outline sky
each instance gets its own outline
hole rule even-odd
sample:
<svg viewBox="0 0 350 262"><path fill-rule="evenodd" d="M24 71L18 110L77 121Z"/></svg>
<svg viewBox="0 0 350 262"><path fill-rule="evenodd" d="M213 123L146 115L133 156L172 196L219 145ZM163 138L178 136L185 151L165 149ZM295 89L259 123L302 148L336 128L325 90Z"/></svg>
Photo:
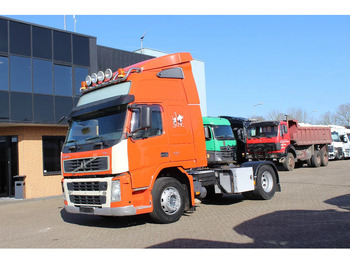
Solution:
<svg viewBox="0 0 350 262"><path fill-rule="evenodd" d="M87 12L76 15L76 32L97 37L97 44L109 47L130 51L134 51L140 48L140 37L147 32L143 42L143 47L171 53L182 52L190 52L193 58L205 62L207 110L209 116L227 115L245 117L251 117L253 113L264 117L273 110L284 113L291 108L300 108L317 118L328 111L335 113L338 106L350 102L350 22L349 9L338 8L334 11L323 6L320 7L321 12L312 13L318 9L313 6L300 12L295 11L290 14L282 9L275 11L263 10L263 12L251 11L236 12L231 10L226 12L223 5L222 13L208 9L177 13L167 12L166 8L151 12L147 8L144 12L138 11L137 15L126 15L117 12L104 15ZM19 11L19 15L0 14L7 17L63 30L64 22L63 15L53 14L51 9L30 13ZM74 31L73 15L67 15L67 31ZM113 9L118 10L118 1L114 1ZM66 12L72 14L76 9ZM217 0L208 3L216 4Z"/></svg>

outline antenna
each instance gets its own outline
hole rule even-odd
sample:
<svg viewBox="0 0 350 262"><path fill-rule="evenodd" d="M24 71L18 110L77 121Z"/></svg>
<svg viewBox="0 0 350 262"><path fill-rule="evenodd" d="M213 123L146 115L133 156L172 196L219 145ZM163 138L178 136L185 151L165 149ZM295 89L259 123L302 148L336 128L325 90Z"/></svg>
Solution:
<svg viewBox="0 0 350 262"><path fill-rule="evenodd" d="M74 32L76 32L76 25L77 19L76 21L75 15L73 15L74 23Z"/></svg>
<svg viewBox="0 0 350 262"><path fill-rule="evenodd" d="M66 27L66 15L64 15L64 30L68 29Z"/></svg>
<svg viewBox="0 0 350 262"><path fill-rule="evenodd" d="M143 54L143 40L148 30L146 30L143 35L142 35L140 39L141 39L141 54Z"/></svg>

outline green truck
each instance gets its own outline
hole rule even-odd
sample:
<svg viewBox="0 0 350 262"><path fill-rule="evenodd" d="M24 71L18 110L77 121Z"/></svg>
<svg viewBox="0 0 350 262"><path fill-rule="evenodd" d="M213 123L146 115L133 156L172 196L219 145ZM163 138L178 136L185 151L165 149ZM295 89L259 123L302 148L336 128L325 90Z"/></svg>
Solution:
<svg viewBox="0 0 350 262"><path fill-rule="evenodd" d="M205 134L207 155L208 163L209 166L214 166L226 164L236 163L236 151L237 143L234 136L230 123L227 119L216 117L203 117L204 130Z"/></svg>

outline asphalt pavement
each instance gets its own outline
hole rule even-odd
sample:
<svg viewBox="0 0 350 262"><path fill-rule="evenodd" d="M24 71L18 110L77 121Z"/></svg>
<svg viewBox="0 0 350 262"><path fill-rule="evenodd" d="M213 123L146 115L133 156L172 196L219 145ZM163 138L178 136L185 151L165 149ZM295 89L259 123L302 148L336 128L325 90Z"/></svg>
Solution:
<svg viewBox="0 0 350 262"><path fill-rule="evenodd" d="M142 215L130 217L106 217L70 214L63 209L63 201L61 197L56 197L31 200L0 200L0 248L350 248L350 159L341 161L330 161L328 167L310 168L306 166L296 169L292 172L280 171L280 177L282 192L277 192L274 198L268 201L246 200L241 195L226 196L214 201L204 201L197 205L196 211L184 214L178 222L166 225L153 223L147 215Z"/></svg>

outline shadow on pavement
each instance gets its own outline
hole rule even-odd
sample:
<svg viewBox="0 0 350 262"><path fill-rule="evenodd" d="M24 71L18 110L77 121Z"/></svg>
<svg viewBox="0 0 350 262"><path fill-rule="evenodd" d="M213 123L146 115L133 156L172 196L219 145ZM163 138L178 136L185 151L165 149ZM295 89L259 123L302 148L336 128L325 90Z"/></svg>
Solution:
<svg viewBox="0 0 350 262"><path fill-rule="evenodd" d="M205 240L193 239L183 238L185 239L175 239L171 241L155 245L148 248L350 248L350 212L341 212L330 209L328 210L290 210L278 211L268 214L260 216L242 223L232 229L239 234L247 236L252 239L253 243L248 243L244 244ZM350 195L343 195L325 201L325 203L338 206L349 211Z"/></svg>

